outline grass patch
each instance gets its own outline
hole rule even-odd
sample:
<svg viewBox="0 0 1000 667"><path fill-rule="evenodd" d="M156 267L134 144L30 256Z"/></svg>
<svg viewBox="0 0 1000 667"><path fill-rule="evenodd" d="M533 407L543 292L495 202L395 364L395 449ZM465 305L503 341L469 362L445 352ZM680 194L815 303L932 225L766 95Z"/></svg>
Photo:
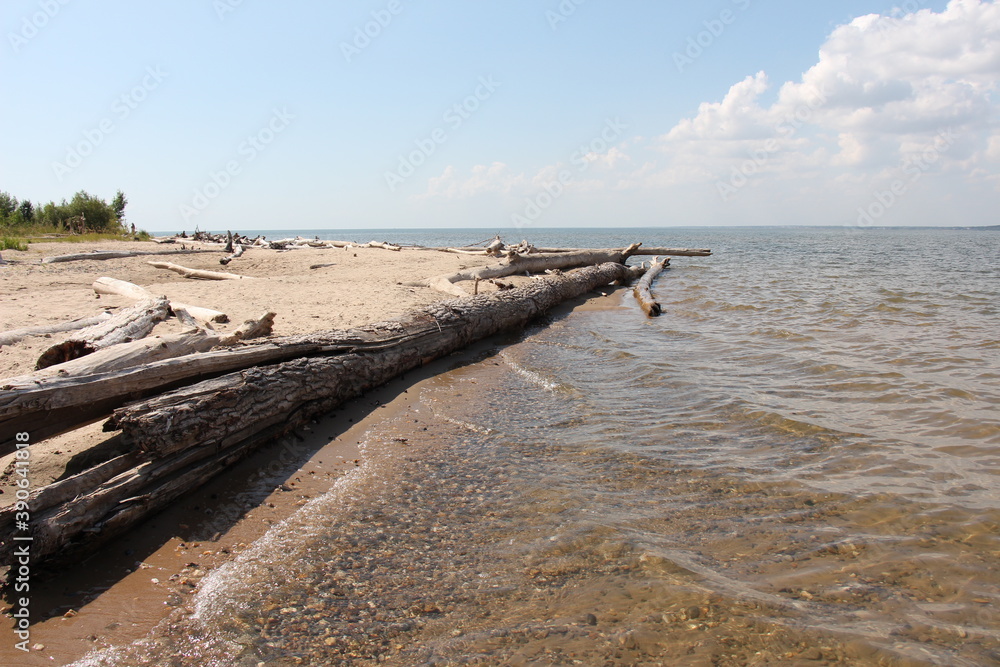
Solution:
<svg viewBox="0 0 1000 667"><path fill-rule="evenodd" d="M15 237L2 237L0 240L0 251L7 250L28 251L28 243L23 239Z"/></svg>

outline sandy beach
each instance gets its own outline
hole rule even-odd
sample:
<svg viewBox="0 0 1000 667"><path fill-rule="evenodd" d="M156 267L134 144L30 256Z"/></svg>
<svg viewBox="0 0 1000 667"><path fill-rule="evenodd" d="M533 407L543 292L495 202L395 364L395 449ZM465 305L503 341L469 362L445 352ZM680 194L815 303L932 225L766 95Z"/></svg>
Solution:
<svg viewBox="0 0 1000 667"><path fill-rule="evenodd" d="M56 566L33 580L32 653L14 655L8 642L0 648L2 664L66 664L92 649L138 639L182 603L205 573L231 558L358 463L358 439L375 419L383 419L406 407L415 394L405 392L418 378L412 373L407 380L395 382L351 404L338 416L315 425L313 431L264 449L174 507L105 546L80 565ZM430 277L485 263L487 258L405 248L400 253L377 248L269 250L252 248L225 268L219 266L222 247L187 242L186 247L212 248L212 253L41 264L43 257L103 250L160 251L171 247L150 242L33 243L27 252L4 251L5 266L0 267L0 331L58 323L132 305L128 298L95 294L91 283L103 276L127 280L174 300L227 312L230 322L214 326L223 332L267 311L276 312L274 335L302 334L325 329L341 329L391 318L446 297L418 284ZM31 477L35 488L60 478L109 438L101 429L103 420L32 446ZM40 353L67 334L28 338L0 349L0 378L30 374ZM151 260L171 261L195 269L222 270L247 276L248 280L214 281L191 280L147 264ZM0 506L12 504L13 453L0 459ZM151 336L179 332L185 327L173 317L157 325ZM237 495L242 503L219 506L217 498ZM432 377L435 368L427 368L423 376Z"/></svg>

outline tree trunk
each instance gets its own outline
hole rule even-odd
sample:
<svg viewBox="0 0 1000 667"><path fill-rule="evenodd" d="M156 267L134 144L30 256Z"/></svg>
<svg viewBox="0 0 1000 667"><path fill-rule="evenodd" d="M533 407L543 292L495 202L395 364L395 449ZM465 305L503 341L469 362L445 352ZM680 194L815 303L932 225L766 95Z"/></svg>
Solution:
<svg viewBox="0 0 1000 667"><path fill-rule="evenodd" d="M72 321L49 325L21 328L0 333L0 346L10 345L28 337L71 331L82 329L104 322L112 317L111 312L105 312L97 316L77 319Z"/></svg>
<svg viewBox="0 0 1000 667"><path fill-rule="evenodd" d="M634 289L635 296L642 310L650 317L660 316L662 310L660 305L654 298L651 292L651 286L653 281L669 263L670 259L665 259L660 262L658 256L652 263L650 268L637 283Z"/></svg>
<svg viewBox="0 0 1000 667"><path fill-rule="evenodd" d="M454 283L469 280L488 280L523 273L540 273L544 271L605 263L622 263L639 248L639 244L634 244L628 248L616 250L590 250L568 253L559 253L524 255L512 255L500 264L470 269L456 273L431 278L426 285L432 288L445 293L457 296L468 296L467 292Z"/></svg>
<svg viewBox="0 0 1000 667"><path fill-rule="evenodd" d="M675 256L711 256L713 252L709 249L702 249L651 247L641 247L631 254L637 256L652 256L656 255ZM536 248L537 252L542 253L554 253L581 252L583 249L567 248Z"/></svg>
<svg viewBox="0 0 1000 667"><path fill-rule="evenodd" d="M111 373L160 361L208 351L217 347L229 347L241 341L270 335L275 314L270 312L255 320L248 320L230 334L223 334L198 328L192 331L145 338L138 340L105 347L85 356L46 367L29 375L5 379L5 384L27 386L37 385L43 380L55 378L83 377Z"/></svg>
<svg viewBox="0 0 1000 667"><path fill-rule="evenodd" d="M643 269L607 263L558 276L551 276L520 288L495 294L441 302L396 320L341 333L339 339L361 341L365 344L226 375L118 409L105 428L120 428L123 445L137 448L132 453L102 464L102 472L86 479L92 486L82 486L79 477L57 483L64 486L48 492L48 500L59 499L34 517L32 555L39 560L64 552L75 543L105 541L200 485L258 447L398 375L504 329L521 326L557 304L607 284L636 277ZM9 555L11 547L8 512L0 511L0 557ZM320 349L336 336L327 335L319 345Z"/></svg>
<svg viewBox="0 0 1000 667"><path fill-rule="evenodd" d="M144 288L129 282L106 277L100 277L92 285L97 294L114 294L138 300L150 299L153 295ZM192 317L203 322L225 323L229 321L228 316L224 313L210 309L186 304L180 302L170 301L170 307L172 311L182 310L187 311Z"/></svg>
<svg viewBox="0 0 1000 667"><path fill-rule="evenodd" d="M146 262L154 267L169 270L178 273L187 278L207 280L241 280L247 277L230 273L194 269L166 262Z"/></svg>
<svg viewBox="0 0 1000 667"><path fill-rule="evenodd" d="M165 296L142 301L113 315L109 320L80 331L68 339L46 350L40 357L36 364L36 369L41 369L88 355L100 349L140 339L149 334L158 322L165 320L169 314L169 303Z"/></svg>

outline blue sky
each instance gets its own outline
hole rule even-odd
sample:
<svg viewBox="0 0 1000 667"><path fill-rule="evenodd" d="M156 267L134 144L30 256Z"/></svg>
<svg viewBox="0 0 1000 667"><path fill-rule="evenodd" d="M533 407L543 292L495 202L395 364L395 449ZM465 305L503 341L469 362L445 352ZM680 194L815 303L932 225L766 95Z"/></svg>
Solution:
<svg viewBox="0 0 1000 667"><path fill-rule="evenodd" d="M976 0L883 2L719 0L703 3L573 0L483 2L383 0L351 3L178 0L168 3L65 0L6 0L0 10L0 80L6 93L0 101L0 189L37 201L59 200L81 189L109 199L120 188L129 196L129 219L146 230L208 229L482 227L494 230L563 226L736 225L744 224L929 225L997 224L1000 153L996 91L1000 75L1000 5Z"/></svg>

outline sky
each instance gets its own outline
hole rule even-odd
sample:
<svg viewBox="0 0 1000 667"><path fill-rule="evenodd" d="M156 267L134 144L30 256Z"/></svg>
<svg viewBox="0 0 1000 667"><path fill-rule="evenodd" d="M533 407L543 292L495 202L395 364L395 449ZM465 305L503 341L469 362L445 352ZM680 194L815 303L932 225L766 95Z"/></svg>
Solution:
<svg viewBox="0 0 1000 667"><path fill-rule="evenodd" d="M651 0L357 1L174 0L170 2L54 0L5 0L0 7L0 120L0 190L37 202L58 201L80 190L110 200L119 188L128 196L127 220L148 231L482 227L496 231L551 227L716 226L739 225L947 226L1000 224L1000 136L997 89L1000 78L1000 1L862 0L655 2Z"/></svg>

